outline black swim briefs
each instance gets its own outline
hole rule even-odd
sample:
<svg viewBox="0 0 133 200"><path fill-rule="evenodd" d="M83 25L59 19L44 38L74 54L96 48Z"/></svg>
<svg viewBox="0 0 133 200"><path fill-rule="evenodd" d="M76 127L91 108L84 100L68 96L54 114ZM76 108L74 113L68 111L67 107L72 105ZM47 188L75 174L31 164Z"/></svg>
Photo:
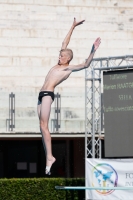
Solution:
<svg viewBox="0 0 133 200"><path fill-rule="evenodd" d="M41 91L39 94L38 99L40 102L41 103L42 102L42 98L45 96L51 96L51 97L54 102L54 93L51 91Z"/></svg>

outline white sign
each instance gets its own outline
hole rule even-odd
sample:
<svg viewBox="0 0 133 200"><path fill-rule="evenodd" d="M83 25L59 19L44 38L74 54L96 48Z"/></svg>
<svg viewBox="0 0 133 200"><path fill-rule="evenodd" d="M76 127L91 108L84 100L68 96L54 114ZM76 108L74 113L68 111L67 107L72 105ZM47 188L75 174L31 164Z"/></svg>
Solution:
<svg viewBox="0 0 133 200"><path fill-rule="evenodd" d="M86 182L86 187L133 187L133 159L86 159L86 167L87 165L86 173L87 177ZM96 190L86 190L86 200L92 199L95 200L133 200L133 190L115 190L111 189L103 190L98 189Z"/></svg>

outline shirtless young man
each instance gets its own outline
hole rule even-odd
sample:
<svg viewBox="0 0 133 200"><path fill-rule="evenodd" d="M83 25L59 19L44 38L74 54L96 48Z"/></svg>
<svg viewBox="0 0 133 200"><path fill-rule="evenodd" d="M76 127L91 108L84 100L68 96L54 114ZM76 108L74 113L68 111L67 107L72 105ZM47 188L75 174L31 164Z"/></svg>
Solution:
<svg viewBox="0 0 133 200"><path fill-rule="evenodd" d="M50 170L52 165L56 160L53 156L52 153L51 140L51 136L48 127L48 123L51 109L51 105L54 100L54 88L69 77L72 72L78 71L87 68L90 64L96 51L100 44L100 38L97 38L92 47L91 53L85 63L77 65L69 65L69 64L73 57L73 53L71 49L67 49L67 45L69 44L70 38L75 27L83 23L86 20L84 20L77 22L75 18L74 17L74 21L71 27L62 44L61 50L60 52L58 64L51 68L46 77L43 86L40 91L38 99L38 109L37 107L40 123L40 127L42 134L43 145L44 145L46 156L46 165L45 174L49 175L51 174Z"/></svg>

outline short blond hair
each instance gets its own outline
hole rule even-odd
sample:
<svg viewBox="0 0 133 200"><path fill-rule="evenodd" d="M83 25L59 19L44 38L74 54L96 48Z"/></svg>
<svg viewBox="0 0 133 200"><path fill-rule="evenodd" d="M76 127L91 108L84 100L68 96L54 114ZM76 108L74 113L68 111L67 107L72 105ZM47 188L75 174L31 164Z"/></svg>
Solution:
<svg viewBox="0 0 133 200"><path fill-rule="evenodd" d="M61 53L62 52L67 52L70 57L70 61L69 62L73 59L73 51L71 49L65 48L67 49L63 49L59 52Z"/></svg>

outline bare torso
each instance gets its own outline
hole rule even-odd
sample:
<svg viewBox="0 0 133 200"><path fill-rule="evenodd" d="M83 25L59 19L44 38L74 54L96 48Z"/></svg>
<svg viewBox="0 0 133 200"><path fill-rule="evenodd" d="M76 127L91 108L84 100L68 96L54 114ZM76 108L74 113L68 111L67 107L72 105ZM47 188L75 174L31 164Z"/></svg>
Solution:
<svg viewBox="0 0 133 200"><path fill-rule="evenodd" d="M52 67L48 73L45 79L45 81L42 88L41 87L41 91L54 91L54 88L69 77L71 73L71 70L64 70L68 67L66 66L57 65L53 67Z"/></svg>

